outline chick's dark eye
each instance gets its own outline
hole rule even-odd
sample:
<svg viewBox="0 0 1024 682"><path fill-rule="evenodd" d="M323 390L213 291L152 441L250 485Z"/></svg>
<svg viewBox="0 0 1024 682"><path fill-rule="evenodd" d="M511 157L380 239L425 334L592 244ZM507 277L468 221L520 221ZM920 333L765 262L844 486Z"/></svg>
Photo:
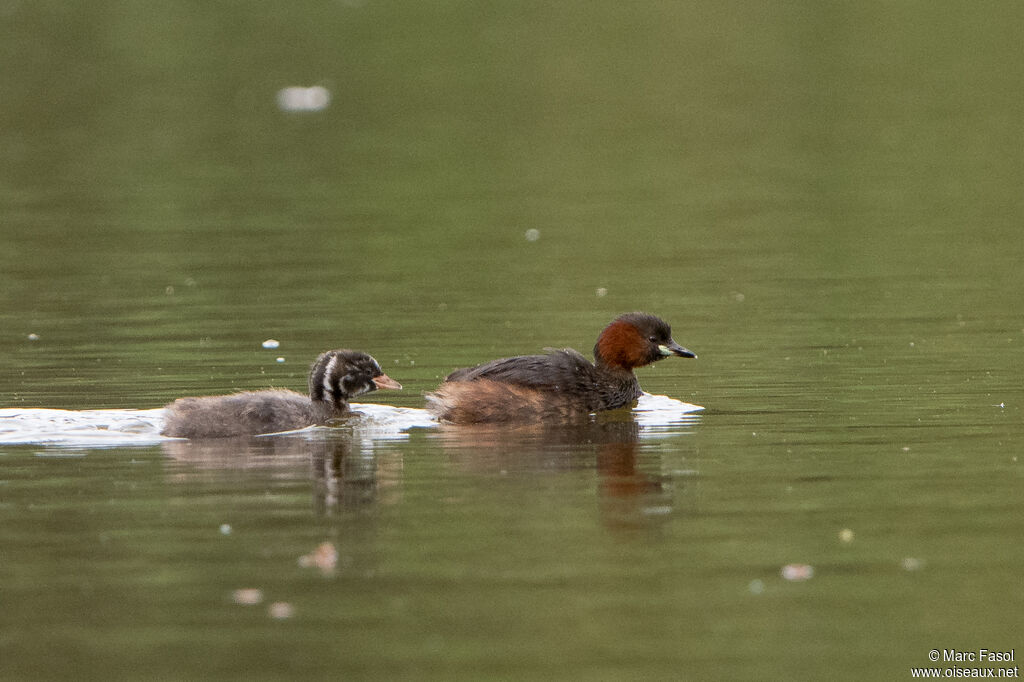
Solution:
<svg viewBox="0 0 1024 682"><path fill-rule="evenodd" d="M658 341L656 337L654 336L650 336L649 339L649 341L653 343L657 343Z"/></svg>

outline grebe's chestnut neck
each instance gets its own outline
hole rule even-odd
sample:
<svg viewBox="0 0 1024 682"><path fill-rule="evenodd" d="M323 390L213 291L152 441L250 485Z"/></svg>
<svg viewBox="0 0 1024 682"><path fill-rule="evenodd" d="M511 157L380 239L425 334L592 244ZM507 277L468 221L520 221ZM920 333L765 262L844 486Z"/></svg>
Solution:
<svg viewBox="0 0 1024 682"><path fill-rule="evenodd" d="M636 312L622 315L613 320L600 334L594 348L595 365L602 367L630 371L635 368L644 366L673 355L688 358L697 358L696 354L681 346L673 340L670 325L661 319L651 314Z"/></svg>

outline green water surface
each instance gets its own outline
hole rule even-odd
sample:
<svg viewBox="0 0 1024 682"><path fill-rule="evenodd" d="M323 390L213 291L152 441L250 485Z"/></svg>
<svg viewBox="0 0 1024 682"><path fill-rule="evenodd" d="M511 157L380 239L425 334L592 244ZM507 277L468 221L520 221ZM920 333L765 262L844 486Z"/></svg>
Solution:
<svg viewBox="0 0 1024 682"><path fill-rule="evenodd" d="M1022 440L1024 433L1024 134L1024 11L1014 2L575 3L463 2L132 3L0 2L0 407L156 408L177 397L277 386L302 389L309 361L327 347L368 350L406 390L373 394L373 401L412 408L452 368L555 346L589 351L600 328L621 311L659 313L698 360L671 359L638 372L643 388L707 407L697 421L643 430L621 413L577 429L417 430L400 439L371 438L345 426L310 440L286 436L226 447L179 444L103 449L0 445L0 679L595 679L904 680L936 649L1024 651ZM281 87L318 85L331 91L330 107L317 112L282 112L275 98ZM299 565L323 542L338 552L333 567ZM810 580L785 580L785 565L812 566ZM260 604L236 604L237 589L260 589Z"/></svg>

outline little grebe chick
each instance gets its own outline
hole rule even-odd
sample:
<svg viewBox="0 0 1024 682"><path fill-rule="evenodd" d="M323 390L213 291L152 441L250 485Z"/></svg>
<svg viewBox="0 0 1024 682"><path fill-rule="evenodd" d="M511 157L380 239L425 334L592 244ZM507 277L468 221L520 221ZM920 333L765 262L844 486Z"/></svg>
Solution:
<svg viewBox="0 0 1024 682"><path fill-rule="evenodd" d="M365 353L349 350L331 350L320 355L310 368L308 396L290 390L276 389L243 392L222 396L180 398L166 407L163 435L186 438L214 438L264 434L303 428L324 422L348 413L348 399L378 389L402 389L401 385L386 375L374 358Z"/></svg>
<svg viewBox="0 0 1024 682"><path fill-rule="evenodd" d="M597 411L616 409L632 403L643 393L633 370L673 355L690 359L698 356L673 341L669 324L654 315L636 312L618 316L601 332L594 348L594 364L573 349L554 350L545 355L520 356L496 360L476 367L455 370L436 391L427 395L428 407L440 420L458 424L537 421L571 421Z"/></svg>

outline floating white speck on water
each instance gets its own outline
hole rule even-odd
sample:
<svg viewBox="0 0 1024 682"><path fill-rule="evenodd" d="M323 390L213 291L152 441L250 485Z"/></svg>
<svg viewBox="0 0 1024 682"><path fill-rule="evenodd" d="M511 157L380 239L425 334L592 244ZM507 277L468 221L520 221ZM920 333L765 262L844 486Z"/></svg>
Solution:
<svg viewBox="0 0 1024 682"><path fill-rule="evenodd" d="M38 341L40 338L38 334L34 333L29 333L26 338L30 341Z"/></svg>
<svg viewBox="0 0 1024 682"><path fill-rule="evenodd" d="M280 342L275 339L268 339L262 342L262 347L265 349L275 349L280 346Z"/></svg>
<svg viewBox="0 0 1024 682"><path fill-rule="evenodd" d="M283 357L277 357L276 360L277 363L283 363L285 362L285 358Z"/></svg>
<svg viewBox="0 0 1024 682"><path fill-rule="evenodd" d="M759 579L755 579L750 581L748 585L748 590L751 594L758 595L762 594L764 592L765 586L763 581Z"/></svg>
<svg viewBox="0 0 1024 682"><path fill-rule="evenodd" d="M813 566L806 564L788 564L783 566L780 572L782 577L788 581L806 581L813 577L814 573Z"/></svg>
<svg viewBox="0 0 1024 682"><path fill-rule="evenodd" d="M282 620L290 618L294 615L295 610L291 603L285 602L274 602L268 606L268 615L272 618L278 620Z"/></svg>
<svg viewBox="0 0 1024 682"><path fill-rule="evenodd" d="M321 543L318 547L308 554L299 557L298 563L301 567L308 568L312 567L317 568L324 574L329 574L334 571L337 565L338 557L338 553L336 547L330 541Z"/></svg>
<svg viewBox="0 0 1024 682"><path fill-rule="evenodd" d="M839 538L842 543L848 544L852 542L854 538L854 530L847 528L843 528L839 533Z"/></svg>
<svg viewBox="0 0 1024 682"><path fill-rule="evenodd" d="M525 236L526 240L532 242L537 241L540 237L540 230L532 228L525 231Z"/></svg>
<svg viewBox="0 0 1024 682"><path fill-rule="evenodd" d="M230 535L232 531L231 525L226 523L220 525L219 530L222 535Z"/></svg>
<svg viewBox="0 0 1024 682"><path fill-rule="evenodd" d="M917 571L923 568L924 564L922 560L912 557L907 557L902 560L901 563L902 568L907 571Z"/></svg>
<svg viewBox="0 0 1024 682"><path fill-rule="evenodd" d="M263 601L263 594L262 590L254 588L244 588L242 589L237 589L232 592L232 601L237 604L242 605L257 605Z"/></svg>
<svg viewBox="0 0 1024 682"><path fill-rule="evenodd" d="M598 297L602 297L606 296L608 292L607 288L603 287L600 287L596 289L596 296Z"/></svg>
<svg viewBox="0 0 1024 682"><path fill-rule="evenodd" d="M299 86L290 86L277 91L277 103L280 110L290 112L316 112L327 108L331 101L331 94L329 90L322 86L303 87Z"/></svg>

